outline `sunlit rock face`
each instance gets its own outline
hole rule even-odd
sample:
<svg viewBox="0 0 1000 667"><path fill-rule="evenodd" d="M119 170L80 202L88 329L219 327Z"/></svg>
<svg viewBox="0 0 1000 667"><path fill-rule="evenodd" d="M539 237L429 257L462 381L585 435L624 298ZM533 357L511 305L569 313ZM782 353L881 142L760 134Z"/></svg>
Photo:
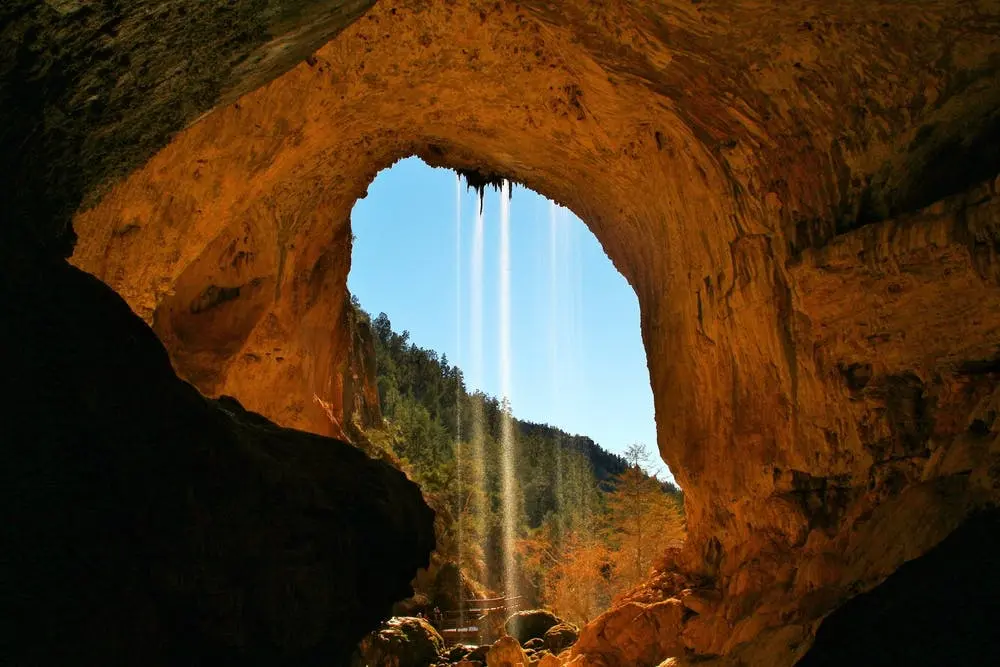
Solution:
<svg viewBox="0 0 1000 667"><path fill-rule="evenodd" d="M671 638L650 637L649 661L681 653L763 665L790 664L807 649L821 617L942 540L972 508L995 497L999 467L994 432L999 298L996 268L1000 115L998 2L933 2L844 1L818 10L814 4L757 2L465 3L379 2L311 57L275 81L206 115L74 221L79 240L72 261L114 287L163 339L177 372L209 395L228 394L281 424L331 434L347 414L341 378L352 354L343 312L350 250L349 211L378 170L411 153L432 163L512 178L572 208L587 223L638 295L657 416L660 451L685 489L690 540L671 562L681 575L660 578L641 604L689 600ZM615 648L591 641L584 629L578 659L596 664Z"/></svg>

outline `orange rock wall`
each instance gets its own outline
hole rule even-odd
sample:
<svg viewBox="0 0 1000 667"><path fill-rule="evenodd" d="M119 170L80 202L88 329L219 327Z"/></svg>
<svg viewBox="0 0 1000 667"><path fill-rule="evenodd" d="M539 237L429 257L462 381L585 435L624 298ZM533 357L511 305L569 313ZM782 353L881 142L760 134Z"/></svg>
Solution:
<svg viewBox="0 0 1000 667"><path fill-rule="evenodd" d="M462 3L381 3L302 64L275 82L205 116L74 223L80 239L72 261L113 286L165 341L178 372L209 394L229 394L281 424L330 434L344 418L343 370L350 356L343 308L350 257L349 211L379 170L412 153L435 165L482 169L514 179L570 207L588 224L639 297L661 452L685 490L691 540L675 564L720 598L684 626L685 645L699 655L746 655L751 664L789 664L825 612L944 537L969 507L992 493L986 444L966 444L973 413L993 390L998 293L994 271L995 188L933 178L959 137L972 165L977 133L1000 103L996 68L998 3L930 2L918 13L906 2L843 2L821 12L808 3ZM912 212L963 189L968 193L908 218Z"/></svg>
<svg viewBox="0 0 1000 667"><path fill-rule="evenodd" d="M902 218L874 224L840 236L822 249L808 251L788 267L794 283L794 354L798 359L798 417L804 425L822 430L825 446L767 469L772 489L766 498L717 499L719 509L746 518L764 516L785 533L749 525L734 549L718 525L695 576L678 576L691 554L671 554L665 573L634 593L629 603L613 609L585 629L573 651L577 665L657 665L634 638L636 623L649 625L678 639L653 656L724 656L723 664L790 664L806 650L820 618L843 601L874 586L904 562L922 555L957 527L970 510L996 502L1000 485L1000 435L997 342L1000 338L1000 285L997 281L996 229L1000 221L1000 186L991 182ZM679 603L689 611L683 617L673 612ZM826 466L825 476L816 475L817 463Z"/></svg>

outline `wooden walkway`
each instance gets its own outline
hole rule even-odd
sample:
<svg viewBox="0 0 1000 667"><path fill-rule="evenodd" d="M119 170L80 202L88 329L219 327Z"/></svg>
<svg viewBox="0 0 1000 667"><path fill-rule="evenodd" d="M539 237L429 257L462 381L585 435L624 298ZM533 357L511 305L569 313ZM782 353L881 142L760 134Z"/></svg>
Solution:
<svg viewBox="0 0 1000 667"><path fill-rule="evenodd" d="M437 622L438 629L448 645L459 644L480 644L494 641L502 635L505 621L510 614L520 610L523 603L523 596L514 596L483 599L463 600L461 609L445 611Z"/></svg>

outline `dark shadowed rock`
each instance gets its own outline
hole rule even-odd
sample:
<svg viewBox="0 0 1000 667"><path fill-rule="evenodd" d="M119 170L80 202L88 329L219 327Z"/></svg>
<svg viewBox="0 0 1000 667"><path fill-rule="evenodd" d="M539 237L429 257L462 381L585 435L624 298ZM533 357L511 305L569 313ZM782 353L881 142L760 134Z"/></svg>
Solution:
<svg viewBox="0 0 1000 667"><path fill-rule="evenodd" d="M359 639L385 615L393 601L410 593L409 581L433 548L432 514L415 486L400 472L339 441L279 427L230 399L208 400L174 375L164 349L151 330L104 283L60 261L0 284L0 343L10 354L0 384L8 416L3 427L2 517L4 659L11 664L249 665L344 664Z"/></svg>
<svg viewBox="0 0 1000 667"><path fill-rule="evenodd" d="M474 649L466 656L466 660L485 663L487 655L490 649L490 645L482 645Z"/></svg>
<svg viewBox="0 0 1000 667"><path fill-rule="evenodd" d="M522 645L533 639L544 639L545 632L562 621L549 610L536 609L517 612L510 616L505 623L505 629L508 634L516 638Z"/></svg>
<svg viewBox="0 0 1000 667"><path fill-rule="evenodd" d="M569 623L562 622L548 629L544 636L544 647L554 654L558 654L575 643L579 636L579 631L577 627Z"/></svg>
<svg viewBox="0 0 1000 667"><path fill-rule="evenodd" d="M534 638L526 641L523 645L526 650L537 650L542 648L546 645L544 639L540 638Z"/></svg>
<svg viewBox="0 0 1000 667"><path fill-rule="evenodd" d="M445 646L442 638L426 619L415 617L393 617L362 640L352 661L353 667L428 667L437 662Z"/></svg>
<svg viewBox="0 0 1000 667"><path fill-rule="evenodd" d="M469 646L462 645L452 646L447 653L448 660L452 662L457 662L467 657L472 652L473 648Z"/></svg>
<svg viewBox="0 0 1000 667"><path fill-rule="evenodd" d="M69 218L84 197L100 194L112 180L122 178L148 158L175 133L210 109L260 86L302 61L370 7L373 0L258 0L254 2L204 2L200 0L105 2L6 0L0 6L0 120L6 131L0 136L0 152L9 168L0 188L6 220L0 227L1 242L68 255L74 242Z"/></svg>
<svg viewBox="0 0 1000 667"><path fill-rule="evenodd" d="M908 667L933 667L939 665L1000 665L1000 636L994 628L1000 613L1000 512L995 510L974 516L929 553L906 564L876 588L851 600L824 620L817 634L815 643L796 667L838 667L844 665L904 665Z"/></svg>

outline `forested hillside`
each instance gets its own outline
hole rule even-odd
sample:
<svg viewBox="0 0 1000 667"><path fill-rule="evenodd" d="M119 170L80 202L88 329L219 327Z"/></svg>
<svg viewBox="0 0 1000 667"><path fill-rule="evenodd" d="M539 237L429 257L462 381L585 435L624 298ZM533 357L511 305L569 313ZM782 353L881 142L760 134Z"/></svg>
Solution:
<svg viewBox="0 0 1000 667"><path fill-rule="evenodd" d="M473 431L476 411L481 404L488 426L497 426L502 406L498 399L478 393L470 395L466 389L462 372L458 367L450 365L446 355L438 356L437 352L419 347L409 342L409 332L396 333L385 313L381 313L372 323L377 355L379 393L383 414L392 418L417 419L421 426L416 433L420 442L412 442L410 449L418 449L423 453L411 462L439 463L459 436L469 437ZM545 442L554 451L558 448L583 455L592 466L594 477L603 481L623 472L627 466L625 459L603 449L588 437L569 434L552 426L514 419L516 430L522 440ZM488 428L492 435L498 436L498 430Z"/></svg>
<svg viewBox="0 0 1000 667"><path fill-rule="evenodd" d="M522 588L532 603L564 607L563 612L581 621L604 608L614 594L638 579L634 570L648 568L664 540L675 539L682 529L680 492L675 487L645 475L636 456L631 461L606 451L586 436L572 435L549 425L513 420L514 431L520 559L523 579ZM403 467L420 484L439 517L437 569L450 562L459 566L465 591L453 595L468 595L477 590L501 592L501 422L506 406L496 398L466 389L462 371L444 356L410 343L408 332L396 333L384 312L371 321L376 350L378 389L385 428L366 431L371 446ZM673 513L677 530L663 529L659 541L651 535L639 540L641 554L615 567L616 549L630 548L626 534L663 512ZM592 591L560 585L573 577L587 577L588 567L595 580ZM440 586L431 578L423 584L431 598ZM369 317L354 299L359 318ZM566 600L570 587L575 597L587 600ZM637 488L647 495L639 499Z"/></svg>

